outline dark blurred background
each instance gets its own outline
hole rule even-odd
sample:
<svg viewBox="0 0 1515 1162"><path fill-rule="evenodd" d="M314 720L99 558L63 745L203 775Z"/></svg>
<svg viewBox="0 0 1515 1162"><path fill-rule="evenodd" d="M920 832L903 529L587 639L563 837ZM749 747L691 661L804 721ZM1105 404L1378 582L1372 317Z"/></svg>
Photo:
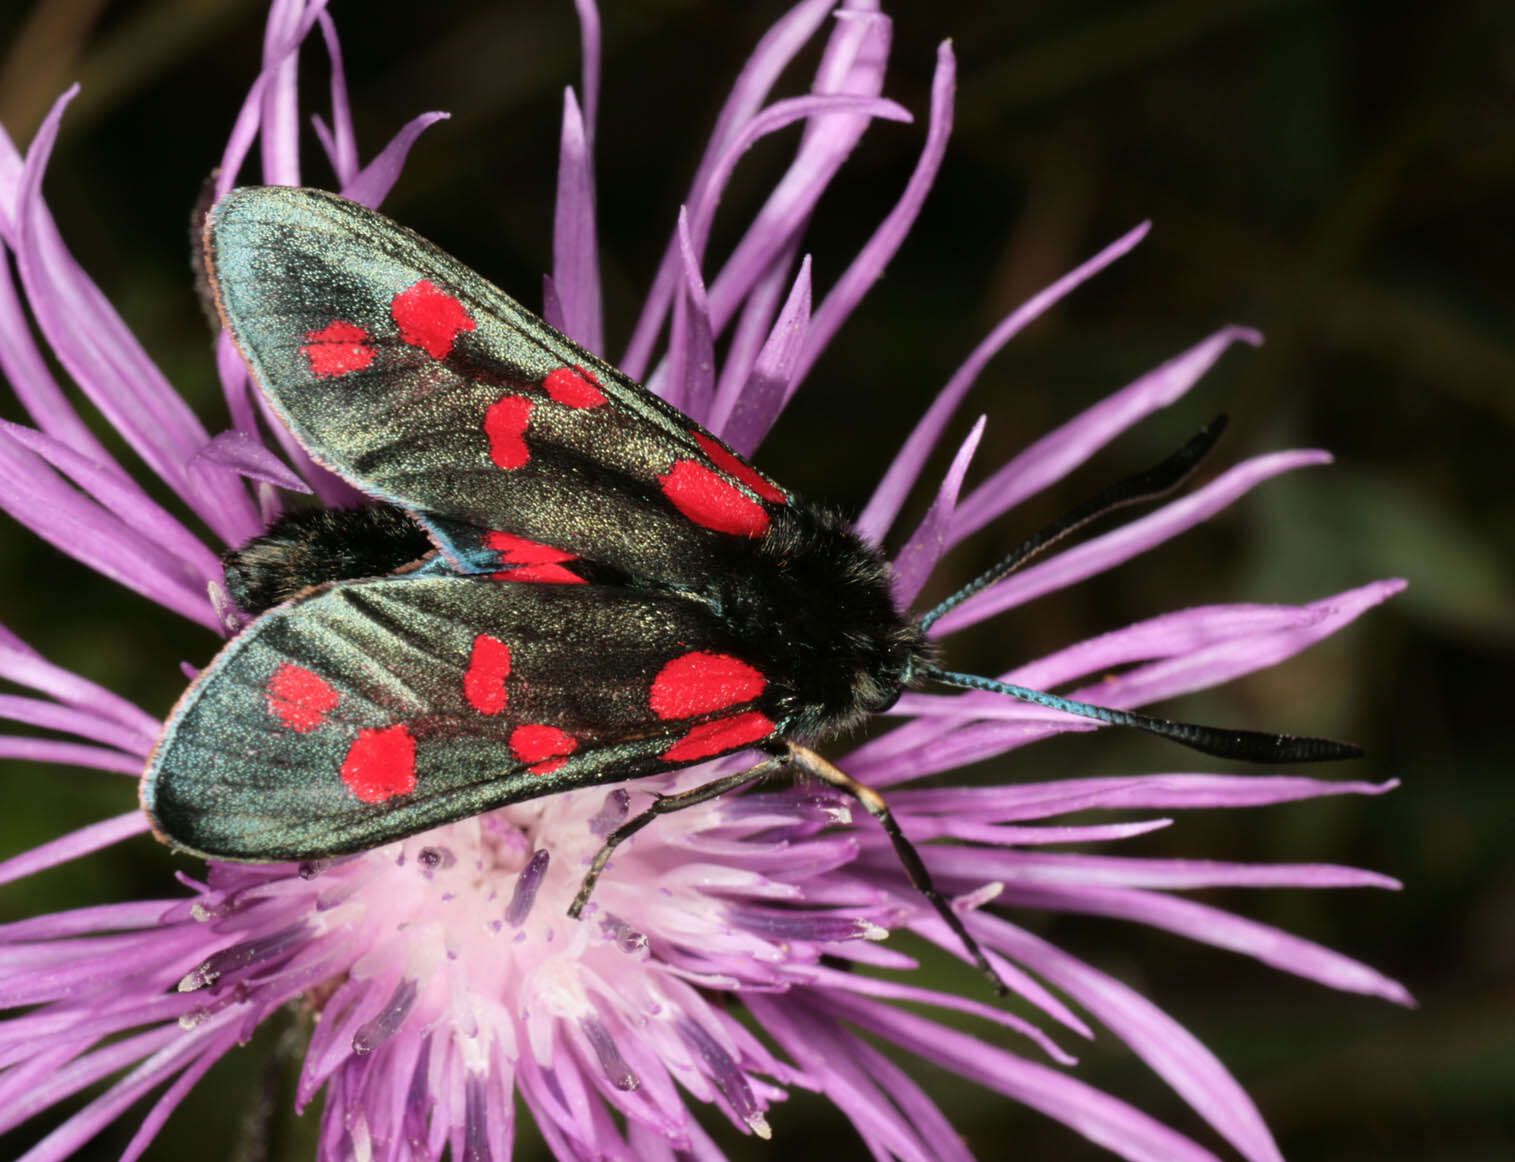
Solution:
<svg viewBox="0 0 1515 1162"><path fill-rule="evenodd" d="M985 671L1160 611L1203 602L1308 600L1379 576L1408 576L1410 591L1289 665L1162 709L1181 717L1356 738L1370 757L1331 775L1405 782L1393 796L1188 815L1127 853L1362 864L1402 878L1403 893L1236 892L1212 900L1362 958L1409 984L1422 1004L1416 1013L1322 989L1226 954L1108 921L1030 919L1056 941L1143 989L1211 1045L1256 1098L1291 1160L1472 1161L1515 1158L1515 784L1510 727L1515 573L1515 280L1515 40L1504 0L1458 3L1172 0L1131 4L898 2L889 93L923 118L936 42L952 36L960 64L957 127L943 172L913 236L816 371L758 459L788 485L856 507L926 403L980 336L1016 302L1145 217L1156 221L1148 242L1013 343L984 376L954 430L989 412L982 470L1224 322L1247 322L1267 332L1265 348L1233 350L1190 397L1132 432L1082 473L965 545L939 574L943 591L1037 525L1120 474L1157 460L1219 409L1234 415L1220 462L1283 447L1327 446L1339 464L1275 481L1182 540L954 643L952 661ZM0 7L0 121L23 146L58 90L81 81L44 188L71 248L215 432L225 425L186 258L188 213L258 64L264 6L255 0L43 0ZM415 112L445 108L454 118L425 134L385 208L536 306L549 251L561 87L578 81L578 35L570 2L334 2L365 157ZM605 1L605 84L598 154L609 346L619 354L726 85L782 5ZM179 659L203 663L217 643L8 526L0 527L0 618L49 655L162 714L180 689ZM811 235L819 295L899 193L920 146L920 126L873 128L824 202ZM132 791L119 778L10 764L0 856L127 807ZM147 839L0 891L0 918L164 891L174 862ZM926 1080L982 1159L1108 1157L1034 1113L926 1070ZM227 1130L228 1095L255 1108L269 1035L216 1070L151 1151L152 1158L250 1157ZM982 778L1221 768L1159 743L1105 732L1033 748L983 770ZM774 1145L720 1133L736 1158L863 1157L840 1117L803 1094L773 1112ZM1127 1053L1106 1038L1083 1053L1081 1074L1233 1156ZM746 159L716 227L716 255L793 152L794 130ZM79 1153L88 1159L117 1157L130 1133L130 1118ZM306 95L324 109L325 61L307 49ZM309 1157L309 1137L282 1129L272 1156ZM0 1144L11 1157L39 1132L32 1125ZM785 85L791 94L808 83L813 51Z"/></svg>

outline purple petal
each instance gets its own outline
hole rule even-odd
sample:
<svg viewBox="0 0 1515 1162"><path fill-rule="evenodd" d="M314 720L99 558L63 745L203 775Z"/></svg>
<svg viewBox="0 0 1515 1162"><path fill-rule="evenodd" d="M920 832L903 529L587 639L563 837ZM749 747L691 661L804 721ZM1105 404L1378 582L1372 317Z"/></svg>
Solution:
<svg viewBox="0 0 1515 1162"><path fill-rule="evenodd" d="M848 125L861 125L871 118L907 123L913 120L909 112L892 100L869 95L823 93L777 101L745 123L717 157L703 188L699 202L690 206L691 232L697 252L703 253L721 196L739 160L761 139L800 120L812 119L818 128L837 123L841 114L853 114L845 120Z"/></svg>
<svg viewBox="0 0 1515 1162"><path fill-rule="evenodd" d="M976 422L951 463L930 509L892 562L892 590L896 608L907 609L925 583L947 548L947 531L953 522L959 492L967 470L985 428L987 417L981 416Z"/></svg>
<svg viewBox="0 0 1515 1162"><path fill-rule="evenodd" d="M234 471L244 476L295 492L309 494L313 490L261 443L241 430L231 429L218 434L197 454L197 458Z"/></svg>
<svg viewBox="0 0 1515 1162"><path fill-rule="evenodd" d="M147 1150L169 1116L202 1078L222 1057L239 1043L240 1033L234 1026L224 1030L205 1047L196 1060L183 1070L173 1084L167 1088L144 1118L121 1156L120 1162L134 1162Z"/></svg>
<svg viewBox="0 0 1515 1162"><path fill-rule="evenodd" d="M933 1157L910 1124L879 1090L874 1079L860 1067L854 1046L857 1040L824 1011L808 1004L779 1005L762 996L749 997L754 1018L801 1065L829 1100L849 1118L875 1158L931 1162Z"/></svg>
<svg viewBox="0 0 1515 1162"><path fill-rule="evenodd" d="M582 65L583 118L585 137L591 147L594 140L600 87L601 25L599 13L593 0L574 0L580 30Z"/></svg>
<svg viewBox="0 0 1515 1162"><path fill-rule="evenodd" d="M60 701L98 714L132 729L142 741L139 748L143 759L162 731L162 723L120 696L61 667L49 662L4 627L0 625L0 677L46 694Z"/></svg>
<svg viewBox="0 0 1515 1162"><path fill-rule="evenodd" d="M134 531L146 534L157 542L171 563L176 562L195 573L198 581L205 582L219 578L221 571L219 559L170 513L155 502L129 477L112 463L101 465L51 437L24 427L0 421L0 433L16 441L68 476L80 487Z"/></svg>
<svg viewBox="0 0 1515 1162"><path fill-rule="evenodd" d="M1266 634L1220 642L1114 676L1108 683L1102 682L1075 692L1072 697L1110 699L1115 706L1139 705L1218 685L1286 660L1341 629L1366 611L1404 589L1404 581L1388 579L1311 604L1309 610L1319 615L1306 624Z"/></svg>
<svg viewBox="0 0 1515 1162"><path fill-rule="evenodd" d="M0 717L43 729L69 733L125 751L140 767L142 756L136 753L143 746L143 738L137 731L103 718L91 710L66 707L50 701L0 694Z"/></svg>
<svg viewBox="0 0 1515 1162"><path fill-rule="evenodd" d="M1114 842L1147 834L1170 827L1174 820L1166 818L1119 823L1078 826L1014 826L951 816L945 816L924 821L914 816L908 816L895 804L895 815L909 820L907 831L916 843L936 838L951 838L966 842L1006 847L1015 847Z"/></svg>
<svg viewBox="0 0 1515 1162"><path fill-rule="evenodd" d="M1182 397L1230 345L1238 341L1260 346L1261 335L1247 328L1233 326L1222 329L1185 352L1144 375L1039 440L974 489L963 502L951 532L952 545L1072 471L1123 431L1148 415Z"/></svg>
<svg viewBox="0 0 1515 1162"><path fill-rule="evenodd" d="M169 556L163 549L59 479L46 462L5 437L0 435L0 506L26 527L62 551L108 577L201 624L217 628L205 597L202 583L188 575L182 564Z"/></svg>
<svg viewBox="0 0 1515 1162"><path fill-rule="evenodd" d="M450 118L450 113L434 111L419 115L407 122L367 165L362 167L350 180L343 183L341 191L344 196L373 208L379 206L388 195L399 176L411 149L422 133L433 124Z"/></svg>
<svg viewBox="0 0 1515 1162"><path fill-rule="evenodd" d="M262 67L236 117L217 172L216 197L221 197L235 184L254 139L262 132L264 136L264 183L297 185L299 181L297 156L293 170L279 162L290 146L298 147L298 109L291 101L281 99L293 96L295 88L288 64L327 6L327 0L311 0L307 9L302 0L274 0L266 26ZM270 132L278 142L271 169L269 141ZM280 48L275 46L280 30L287 33Z"/></svg>
<svg viewBox="0 0 1515 1162"><path fill-rule="evenodd" d="M1037 819L1097 808L1207 808L1254 807L1335 795L1380 795L1397 787L1397 780L1381 783L1334 781L1294 776L1175 774L1084 778L1000 786L895 790L889 800L897 815L919 816L931 813L990 821Z"/></svg>
<svg viewBox="0 0 1515 1162"><path fill-rule="evenodd" d="M205 1049L206 1042L215 1039L215 1057L225 1052L237 1039L218 1026L226 1024L225 1018L213 1029L203 1027L190 1037L173 1025L75 1060L55 1073L44 1094L49 1105L118 1069L157 1044L161 1046L103 1094L79 1110L23 1155L17 1162L59 1162L72 1156L82 1145L158 1085L181 1070Z"/></svg>
<svg viewBox="0 0 1515 1162"><path fill-rule="evenodd" d="M595 182L590 140L572 89L566 88L564 96L554 228L554 283L559 299L563 332L597 355L604 351L603 325L595 215Z"/></svg>
<svg viewBox="0 0 1515 1162"><path fill-rule="evenodd" d="M1199 942L1247 955L1273 967L1339 990L1375 996L1413 1008L1414 1000L1403 986L1364 964L1315 943L1201 903L1155 892L1082 885L1048 889L1016 889L1015 906L1111 917L1161 928Z"/></svg>
<svg viewBox="0 0 1515 1162"><path fill-rule="evenodd" d="M870 117L856 113L834 113L809 119L796 158L713 281L710 293L712 322L717 333L723 330L742 302L776 265L788 270L798 240L818 200L867 127ZM850 13L848 19L839 20L824 56L814 88L817 94L845 94L852 100L877 97L887 56L890 26L888 20L875 14ZM701 192L701 200L691 204L691 217L697 223L709 220L717 192L713 178Z"/></svg>
<svg viewBox="0 0 1515 1162"><path fill-rule="evenodd" d="M49 435L98 463L114 465L114 461L85 425L58 386L33 340L31 330L14 285L8 263L0 263L0 367L20 402L36 425ZM9 144L0 130L0 142L8 150Z"/></svg>
<svg viewBox="0 0 1515 1162"><path fill-rule="evenodd" d="M0 862L0 883L8 883L54 866L71 861L147 831L149 822L141 811L134 810L125 814L89 825L18 855Z"/></svg>
<svg viewBox="0 0 1515 1162"><path fill-rule="evenodd" d="M1063 1050L1041 1029L999 1006L991 1005L935 990L903 984L894 981L818 967L813 970L819 994L824 997L836 990L860 996L929 1005L962 1013L1003 1026L1032 1041L1050 1058L1060 1064L1070 1066L1077 1064L1077 1058Z"/></svg>
<svg viewBox="0 0 1515 1162"><path fill-rule="evenodd" d="M1257 1162L1283 1162L1279 1151L1254 1104L1214 1055L1181 1025L1133 990L1038 938L994 917L976 916L975 933L987 945L1021 961L1057 985L1100 1019L1177 1092L1189 1105L1247 1158Z"/></svg>
<svg viewBox="0 0 1515 1162"><path fill-rule="evenodd" d="M956 631L1055 590L1065 588L1095 574L1105 572L1200 523L1226 507L1259 483L1290 470L1332 462L1328 453L1317 451L1294 451L1261 456L1243 462L1195 492L1170 503L1152 513L1019 572L985 590L942 617L929 630L933 638Z"/></svg>
<svg viewBox="0 0 1515 1162"><path fill-rule="evenodd" d="M212 527L225 535L250 508L246 495L232 478L204 490L185 477L185 462L209 438L195 416L154 365L106 299L69 254L39 194L42 175L56 137L63 110L75 91L71 90L56 102L37 132L27 156L20 184L6 200L13 200L17 235L13 240L19 275L38 324L61 364L89 398L154 471Z"/></svg>
<svg viewBox="0 0 1515 1162"><path fill-rule="evenodd" d="M1010 1097L1066 1125L1093 1142L1133 1162L1218 1162L1213 1153L1124 1103L1051 1068L1028 1062L971 1037L905 1011L872 1002L837 997L832 1005L836 1014L911 1054L934 1063L968 1080Z"/></svg>
<svg viewBox="0 0 1515 1162"><path fill-rule="evenodd" d="M666 368L664 397L671 405L702 422L709 412L714 390L714 350L709 305L695 250L690 239L686 211L680 208L678 234L685 281L684 291L676 305Z"/></svg>
<svg viewBox="0 0 1515 1162"><path fill-rule="evenodd" d="M932 868L955 881L1004 880L1007 893L1027 884L1034 889L1048 885L1097 885L1188 890L1222 887L1375 888L1398 890L1399 882L1376 872L1330 864L1250 864L1194 859L1160 859L944 846L932 851ZM868 839L875 846L888 841Z"/></svg>
<svg viewBox="0 0 1515 1162"><path fill-rule="evenodd" d="M142 772L143 758L109 749L55 740L6 735L0 737L0 757L36 762L49 762L72 766L81 766L135 776Z"/></svg>
<svg viewBox="0 0 1515 1162"><path fill-rule="evenodd" d="M926 139L922 153L900 199L819 306L815 314L794 381L800 383L865 293L879 278L910 230L933 184L951 132L956 69L950 42L944 42L938 50Z"/></svg>
<svg viewBox="0 0 1515 1162"><path fill-rule="evenodd" d="M1073 290L1130 251L1143 239L1151 225L1144 222L1026 301L1003 320L986 336L957 370L917 424L882 479L854 527L864 539L874 544L882 542L957 406L988 362L1008 341Z"/></svg>
<svg viewBox="0 0 1515 1162"><path fill-rule="evenodd" d="M740 325L728 353L712 419L713 429L740 453L749 457L778 416L786 402L809 325L811 301L811 256L804 256L792 288L745 380L733 379L728 387L724 377L743 365L744 327ZM780 288L787 264L777 265L747 302L741 321L766 319L769 312L766 292Z"/></svg>
<svg viewBox="0 0 1515 1162"><path fill-rule="evenodd" d="M66 937L130 929L150 928L158 924L164 912L179 902L175 900L137 900L124 903L99 905L30 917L0 926L0 944L24 941L48 941ZM8 1036L15 1023L8 1020L0 1029L0 1036Z"/></svg>
<svg viewBox="0 0 1515 1162"><path fill-rule="evenodd" d="M803 0L770 28L740 72L722 108L684 203L689 204L698 199L722 150L741 125L755 113L774 84L819 27L833 6L833 0ZM651 355L677 285L678 257L676 239L670 239L630 342L619 366L633 379L642 380L650 362Z"/></svg>
<svg viewBox="0 0 1515 1162"><path fill-rule="evenodd" d="M345 79L341 48L334 21L326 11L319 12L318 22L327 54L330 70L331 132L322 134L328 160L336 174L339 188L345 188L357 173L359 164L358 153ZM318 116L314 119L320 134L324 127Z"/></svg>

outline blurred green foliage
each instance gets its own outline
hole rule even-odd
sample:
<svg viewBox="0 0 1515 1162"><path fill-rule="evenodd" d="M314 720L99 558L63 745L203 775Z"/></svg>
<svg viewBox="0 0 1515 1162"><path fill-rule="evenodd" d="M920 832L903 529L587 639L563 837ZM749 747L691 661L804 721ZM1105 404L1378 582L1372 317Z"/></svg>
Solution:
<svg viewBox="0 0 1515 1162"><path fill-rule="evenodd" d="M1510 6L1500 0L1453 3L1208 0L939 3L899 0L889 94L923 115L936 42L951 35L960 63L957 130L940 181L910 242L836 342L759 458L779 478L808 494L857 506L926 402L982 333L1019 300L1144 217L1157 225L1138 251L1030 330L989 368L956 429L991 415L979 462L986 470L1048 428L1226 321L1265 330L1267 346L1233 352L1188 399L1134 431L1087 470L956 552L937 581L945 591L1027 531L1121 473L1155 460L1222 408L1237 418L1222 460L1290 446L1328 446L1340 465L1274 482L1183 540L954 644L953 662L998 666L1165 609L1218 601L1306 600L1381 575L1409 576L1408 593L1290 665L1171 708L1177 715L1357 738L1370 754L1344 776L1405 781L1393 796L1193 816L1130 844L1131 853L1366 864L1404 879L1403 894L1233 893L1218 901L1365 959L1408 982L1423 1006L1411 1014L1295 981L1243 960L1114 922L1029 918L1062 944L1143 988L1212 1046L1252 1091L1292 1160L1474 1162L1515 1157L1515 861L1511 861L1515 520L1511 468L1515 402L1515 155L1510 135L1515 59ZM45 189L69 243L172 379L219 430L211 351L186 265L187 214L257 66L263 5L247 0L36 0L0 10L0 122L23 144L55 93L75 79L84 89L68 114ZM362 144L369 153L414 112L441 107L455 117L424 136L386 208L533 304L547 267L561 87L578 81L577 31L569 1L335 2ZM621 348L726 84L780 6L605 0L605 95L597 155L611 355ZM0 619L51 656L162 714L182 685L177 662L203 663L217 644L11 527L0 529ZM310 1157L312 1126L287 1127L277 1029L218 1069L176 1117L150 1156L272 1158ZM920 128L876 126L821 207L810 241L822 289L899 193L919 145ZM0 855L131 806L134 790L121 778L9 764ZM173 860L145 840L0 891L0 917L172 891ZM1108 1156L1008 1101L926 1077L979 1157L1089 1159ZM984 779L1196 768L1189 756L1143 738L1065 738L984 770ZM734 1158L862 1156L842 1120L802 1094L771 1115L779 1143L734 1142ZM1209 1131L1107 1037L1084 1052L1082 1074L1210 1143ZM793 133L744 160L714 235L718 255L786 161ZM115 1158L129 1136L129 1121L104 1134L77 1157ZM236 1144L227 1144L227 1093L251 1112ZM317 52L303 81L315 99L327 81ZM944 965L931 970L971 991L973 977Z"/></svg>

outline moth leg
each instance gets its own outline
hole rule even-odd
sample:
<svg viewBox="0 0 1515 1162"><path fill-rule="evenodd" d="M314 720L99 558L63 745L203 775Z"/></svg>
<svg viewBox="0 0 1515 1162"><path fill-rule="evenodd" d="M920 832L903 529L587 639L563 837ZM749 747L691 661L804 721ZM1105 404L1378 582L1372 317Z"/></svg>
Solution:
<svg viewBox="0 0 1515 1162"><path fill-rule="evenodd" d="M790 757L797 768L843 791L858 801L883 827L910 882L928 901L940 917L957 936L977 968L1000 996L1007 996L1010 990L990 963L978 942L967 930L962 920L935 886L915 847L904 835L882 796L871 788L858 782L810 749L793 743L787 743Z"/></svg>
<svg viewBox="0 0 1515 1162"><path fill-rule="evenodd" d="M654 818L703 803L728 792L765 778L788 765L791 760L790 753L786 752L750 767L680 793L669 795L655 795L653 803L644 811L610 832L594 858L568 911L569 917L577 919L590 898L596 883L616 847L652 822Z"/></svg>

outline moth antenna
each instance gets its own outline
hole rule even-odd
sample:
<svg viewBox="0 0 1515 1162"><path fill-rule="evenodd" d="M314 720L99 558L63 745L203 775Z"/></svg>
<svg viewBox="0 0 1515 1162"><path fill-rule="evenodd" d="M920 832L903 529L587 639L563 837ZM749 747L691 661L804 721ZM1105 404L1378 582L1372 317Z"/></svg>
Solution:
<svg viewBox="0 0 1515 1162"><path fill-rule="evenodd" d="M928 665L918 671L921 676L948 685L997 693L1025 702L1109 724L1136 728L1209 755L1259 763L1338 761L1362 756L1363 750L1354 744L1321 738L1221 728L1178 722L1072 700L1048 693L984 677L947 671Z"/></svg>
<svg viewBox="0 0 1515 1162"><path fill-rule="evenodd" d="M921 630L928 630L933 623L965 601L1016 570L1056 543L1092 522L1122 508L1160 498L1178 488L1194 471L1218 441L1228 422L1226 414L1220 414L1203 428L1182 447L1156 466L1122 479L1027 539L994 565L925 614L917 621Z"/></svg>

